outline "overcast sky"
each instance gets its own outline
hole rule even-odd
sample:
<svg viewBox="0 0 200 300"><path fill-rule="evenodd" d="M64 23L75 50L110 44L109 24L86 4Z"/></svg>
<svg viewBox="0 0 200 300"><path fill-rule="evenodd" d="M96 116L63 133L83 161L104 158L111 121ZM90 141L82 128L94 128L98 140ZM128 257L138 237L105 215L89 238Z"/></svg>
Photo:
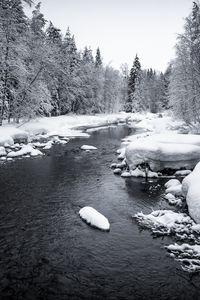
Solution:
<svg viewBox="0 0 200 300"><path fill-rule="evenodd" d="M143 68L147 68L151 67L158 70L164 71L169 61L174 55L174 47L177 33L181 33L184 22L184 18L188 16L192 6L192 0L41 0L42 4L41 9L47 20L51 20L55 26L60 28L64 34L68 25L75 36L78 48L84 48L85 45L91 46L94 51L99 45L105 63L110 63L115 67L119 68L121 64L126 62L131 66L136 53L138 54Z"/></svg>

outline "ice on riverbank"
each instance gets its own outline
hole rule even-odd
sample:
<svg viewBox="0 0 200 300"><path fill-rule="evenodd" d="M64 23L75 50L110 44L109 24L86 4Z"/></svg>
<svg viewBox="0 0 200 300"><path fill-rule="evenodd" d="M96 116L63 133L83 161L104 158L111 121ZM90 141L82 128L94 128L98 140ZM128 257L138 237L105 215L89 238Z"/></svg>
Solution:
<svg viewBox="0 0 200 300"><path fill-rule="evenodd" d="M79 211L79 213L80 217L85 221L92 226L93 226L99 229L107 231L110 229L110 225L108 219L103 215L93 208L88 206L87 206L83 208Z"/></svg>

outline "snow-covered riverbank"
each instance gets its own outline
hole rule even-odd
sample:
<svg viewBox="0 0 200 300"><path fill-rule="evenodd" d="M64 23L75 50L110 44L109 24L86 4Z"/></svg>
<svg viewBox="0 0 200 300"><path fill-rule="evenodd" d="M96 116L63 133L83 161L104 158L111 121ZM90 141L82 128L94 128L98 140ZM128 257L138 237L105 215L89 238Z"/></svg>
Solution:
<svg viewBox="0 0 200 300"><path fill-rule="evenodd" d="M199 166L200 156L200 136L192 134L181 134L189 131L186 125L179 122L173 121L170 117L156 118L151 115L135 124L135 128L142 130L142 133L130 136L122 140L121 148L118 151L118 158L122 160L121 169L118 173L123 177L129 177L133 176L140 177L144 177L148 175L145 171L146 166L150 167L149 177L158 177L163 175L159 172L165 169L170 169L174 170L174 177L180 178L185 177L182 182L177 179L171 179L165 185L165 192L163 198L173 209L166 209L165 205L158 210L148 214L141 212L135 213L135 217L139 225L143 227L151 230L154 235L158 236L169 235L173 235L179 244L172 244L165 247L171 257L180 262L183 270L190 272L200 272L200 224L200 195L199 188L200 170ZM120 164L115 165L111 164L113 168L120 168ZM152 172L157 171L158 173Z"/></svg>
<svg viewBox="0 0 200 300"><path fill-rule="evenodd" d="M119 113L117 114L104 114L91 116L87 115L70 115L47 118L48 117L38 118L29 122L18 124L4 124L0 129L0 160L5 162L17 157L26 156L26 157L43 155L48 150L55 144L67 144L70 138L78 137L87 138L90 136L89 131L104 126L110 126L114 124L126 123L131 114Z"/></svg>

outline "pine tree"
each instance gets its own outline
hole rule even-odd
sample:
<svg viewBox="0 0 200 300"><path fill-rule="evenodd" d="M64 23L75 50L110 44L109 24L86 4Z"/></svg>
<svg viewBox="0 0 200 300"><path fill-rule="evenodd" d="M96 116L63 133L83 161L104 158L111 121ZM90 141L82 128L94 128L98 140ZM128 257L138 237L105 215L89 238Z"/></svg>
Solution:
<svg viewBox="0 0 200 300"><path fill-rule="evenodd" d="M141 65L138 56L136 55L133 65L130 71L129 79L128 84L128 97L127 101L125 105L125 110L126 112L130 112L133 111L134 107L133 106L134 96L136 80L139 80L141 69Z"/></svg>
<svg viewBox="0 0 200 300"><path fill-rule="evenodd" d="M95 62L95 67L98 68L102 66L102 60L100 50L98 46L96 53Z"/></svg>

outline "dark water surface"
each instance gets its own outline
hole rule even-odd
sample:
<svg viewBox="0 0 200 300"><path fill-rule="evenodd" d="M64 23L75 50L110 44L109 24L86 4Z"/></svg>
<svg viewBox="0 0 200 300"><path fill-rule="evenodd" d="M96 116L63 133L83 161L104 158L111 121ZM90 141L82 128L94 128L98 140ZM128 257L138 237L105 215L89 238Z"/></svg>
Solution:
<svg viewBox="0 0 200 300"><path fill-rule="evenodd" d="M200 283L198 275L193 277L182 271L179 264L167 256L164 246L174 242L171 238L153 239L149 231L141 231L132 217L137 211L149 212L153 209L164 208L160 195L163 191L156 188L157 182L146 185L139 179L123 179L114 175L109 167L111 162L117 159L114 153L120 144L120 140L131 131L127 126L120 126L93 133L90 139L79 139L71 141L67 145L55 147L50 155L42 158L18 160L9 164L0 165L0 299L40 299L44 300L59 299L146 299L200 299L199 287ZM78 215L79 208L87 205L91 206L103 213L109 220L111 224L111 232L104 232L91 228L80 219ZM87 153L78 149L83 144L90 144L98 147L97 152ZM149 185L153 186L152 193L149 193Z"/></svg>

